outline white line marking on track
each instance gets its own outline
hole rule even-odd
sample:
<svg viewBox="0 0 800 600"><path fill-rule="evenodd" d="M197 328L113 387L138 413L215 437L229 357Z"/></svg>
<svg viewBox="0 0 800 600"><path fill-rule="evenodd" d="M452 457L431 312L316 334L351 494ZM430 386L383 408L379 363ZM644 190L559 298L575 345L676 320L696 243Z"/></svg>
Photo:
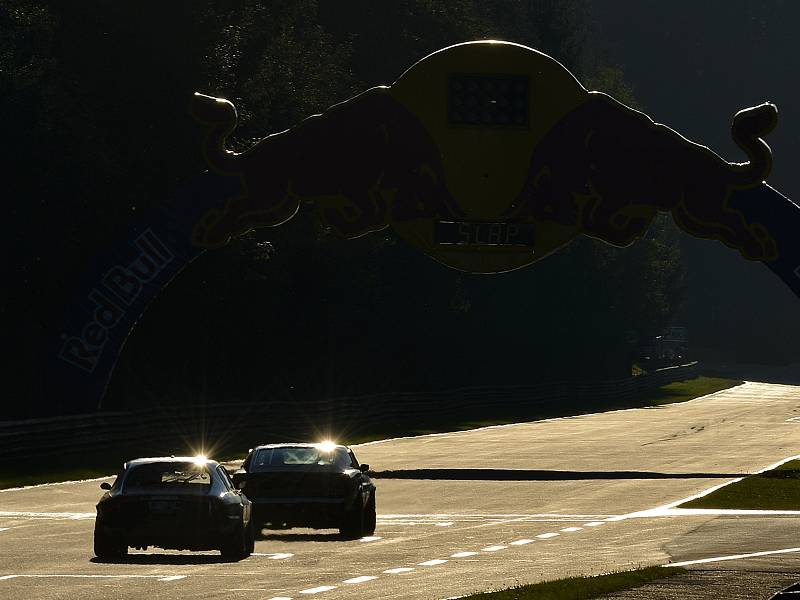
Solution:
<svg viewBox="0 0 800 600"><path fill-rule="evenodd" d="M740 477L721 484L716 485L693 495L656 508L638 511L624 515L609 517L607 521L619 521L634 518L647 518L672 516L737 515L798 515L800 511L741 510L719 509L681 509L676 507L687 502L706 496L724 487L741 481L745 477ZM767 466L752 474L760 474L778 467L790 461L800 459L800 455L794 455Z"/></svg>
<svg viewBox="0 0 800 600"><path fill-rule="evenodd" d="M800 511L767 510L747 509L703 509L661 508L632 514L627 518L687 516L800 516Z"/></svg>
<svg viewBox="0 0 800 600"><path fill-rule="evenodd" d="M359 539L359 542L369 542L376 541L382 539L380 536L366 536Z"/></svg>
<svg viewBox="0 0 800 600"><path fill-rule="evenodd" d="M291 553L261 553L253 552L250 556L260 556L267 557L273 560L278 560L290 558L295 555Z"/></svg>
<svg viewBox="0 0 800 600"><path fill-rule="evenodd" d="M477 555L478 553L479 552L471 551L465 551L463 552L458 552L451 555L451 558L464 558Z"/></svg>
<svg viewBox="0 0 800 600"><path fill-rule="evenodd" d="M5 531L11 529L8 527L0 527L0 532Z"/></svg>
<svg viewBox="0 0 800 600"><path fill-rule="evenodd" d="M328 586L320 586L300 591L299 593L303 594L307 594L307 595L320 593L336 589L336 586L326 585Z"/></svg>
<svg viewBox="0 0 800 600"><path fill-rule="evenodd" d="M516 546L529 544L533 542L535 540L529 539L521 539L511 542L510 541L510 545L516 545Z"/></svg>
<svg viewBox="0 0 800 600"><path fill-rule="evenodd" d="M0 517L5 518L21 518L44 519L68 519L72 520L91 519L95 519L96 513L87 512L83 513L77 512L40 512L18 511L0 511Z"/></svg>
<svg viewBox="0 0 800 600"><path fill-rule="evenodd" d="M356 577L349 579L343 581L343 583L348 584L358 584L377 579L377 576L365 575L367 576L362 576Z"/></svg>
<svg viewBox="0 0 800 600"><path fill-rule="evenodd" d="M552 533L544 533L536 536L536 538L543 539L547 539L555 537L560 535L558 533L554 533L550 532Z"/></svg>
<svg viewBox="0 0 800 600"><path fill-rule="evenodd" d="M81 480L77 480L61 482L56 482L39 484L10 488L0 489L0 493L9 492L13 492L23 490L64 485L71 485L101 481L111 479L112 481L115 477L113 474L108 476Z"/></svg>
<svg viewBox="0 0 800 600"><path fill-rule="evenodd" d="M290 597L286 597L280 596L278 597L273 597L268 600L294 600Z"/></svg>
<svg viewBox="0 0 800 600"><path fill-rule="evenodd" d="M448 562L448 560L444 559L434 559L426 561L417 564L420 566L434 566L443 564Z"/></svg>
<svg viewBox="0 0 800 600"><path fill-rule="evenodd" d="M601 521L593 521L591 522L585 523L585 526L588 527L597 527L605 524Z"/></svg>
<svg viewBox="0 0 800 600"><path fill-rule="evenodd" d="M745 554L733 555L686 561L671 563L662 566L669 567L676 567L715 562L724 561L743 559L770 555L792 553L800 552L800 548L790 548L778 550L758 552Z"/></svg>
<svg viewBox="0 0 800 600"><path fill-rule="evenodd" d="M580 531L584 528L580 527L568 527L560 530L561 532L565 532L570 533Z"/></svg>
<svg viewBox="0 0 800 600"><path fill-rule="evenodd" d="M9 575L0 577L0 579L23 578L62 578L117 579L154 579L165 582L185 579L187 575L154 575L132 574L117 575L97 574L19 574L17 575Z"/></svg>
<svg viewBox="0 0 800 600"><path fill-rule="evenodd" d="M593 519L614 517L620 515L606 514L575 514L553 513L531 513L527 514L511 513L434 513L426 514L411 513L407 514L381 514L377 516L380 521L396 519L426 519L449 520L462 519L460 520L481 519L534 518L545 518L555 520L576 520L584 521Z"/></svg>
<svg viewBox="0 0 800 600"><path fill-rule="evenodd" d="M496 552L507 548L509 546L501 545L495 545L487 547L486 547L482 549L482 552Z"/></svg>
<svg viewBox="0 0 800 600"><path fill-rule="evenodd" d="M583 523L587 518L576 519L572 518L564 519L543 519L524 517L509 518L460 518L456 521L461 524L501 525L511 523L549 523L564 524L572 522ZM446 522L442 523L433 519L390 519L392 520L379 521L379 525L383 528L395 526L430 526L445 527L455 525L455 521Z"/></svg>
<svg viewBox="0 0 800 600"><path fill-rule="evenodd" d="M383 573L388 574L396 574L407 573L415 570L414 568L410 567L402 567L398 568L395 568L384 570Z"/></svg>

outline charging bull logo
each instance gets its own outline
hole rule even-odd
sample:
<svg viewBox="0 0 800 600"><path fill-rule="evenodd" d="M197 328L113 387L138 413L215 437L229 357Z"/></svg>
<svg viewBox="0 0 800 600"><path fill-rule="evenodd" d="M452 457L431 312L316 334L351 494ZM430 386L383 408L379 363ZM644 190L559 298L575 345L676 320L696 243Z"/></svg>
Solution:
<svg viewBox="0 0 800 600"><path fill-rule="evenodd" d="M622 247L643 236L658 210L670 212L680 226L693 235L718 239L753 260L775 260L780 247L763 223L753 222L728 203L733 193L761 185L771 169L771 152L762 138L776 125L777 109L770 103L738 112L731 133L750 160L734 164L606 95L587 91L560 63L530 48L505 42L474 42L445 48L414 65L390 87L373 88L286 131L269 136L239 155L225 149L225 140L235 126L236 114L232 103L196 93L193 111L209 127L205 145L206 156L213 169L241 177L243 194L205 215L194 231L194 244L212 248L251 228L279 225L293 216L302 200L315 203L325 224L348 239L391 226L401 236L444 264L471 272L501 272L521 267L543 258L582 233Z"/></svg>
<svg viewBox="0 0 800 600"><path fill-rule="evenodd" d="M434 142L413 115L391 98L386 87L377 87L332 108L323 115L312 116L291 130L270 136L243 154L235 154L224 149L224 137L233 130L236 120L235 107L228 101L195 94L194 110L196 116L212 126L206 139L205 154L210 165L218 171L241 175L245 194L229 200L222 211L209 211L195 229L195 244L210 247L226 244L231 236L255 227L275 226L291 218L297 211L301 200L317 203L323 221L343 237L352 238L385 228L391 220L414 218L441 218L458 212L457 204L449 200L442 182L441 167Z"/></svg>
<svg viewBox="0 0 800 600"><path fill-rule="evenodd" d="M694 236L717 239L753 260L771 260L777 257L776 242L761 224L748 222L741 212L727 205L733 190L755 187L766 179L773 165L770 149L760 137L770 131L776 123L777 109L769 102L735 114L732 131L734 139L751 160L745 163L728 163L707 148L690 142L669 128L655 123L645 115L621 104L605 94L591 92L587 101L558 123L534 151L529 177L522 195L502 218L510 220L530 219L535 222L548 222L571 226L577 223L580 232L618 246L626 246L644 235L657 210L670 212L679 226Z"/></svg>

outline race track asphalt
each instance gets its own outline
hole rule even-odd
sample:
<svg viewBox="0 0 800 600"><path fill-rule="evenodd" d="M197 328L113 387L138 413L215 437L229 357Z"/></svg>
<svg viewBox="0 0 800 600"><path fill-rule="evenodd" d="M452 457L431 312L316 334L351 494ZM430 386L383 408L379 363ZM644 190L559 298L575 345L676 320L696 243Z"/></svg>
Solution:
<svg viewBox="0 0 800 600"><path fill-rule="evenodd" d="M216 552L133 551L125 561L104 563L92 558L92 530L100 480L38 486L0 492L0 598L72 599L115 598L219 598L253 600L313 598L393 598L440 599L548 579L669 563L687 564L688 568L800 572L800 512L692 511L671 508L682 499L800 454L800 386L749 383L690 402L655 408L625 410L445 434L373 442L355 447L358 458L378 472L378 527L374 537L345 542L332 531L265 531L256 544L256 554L238 563L223 563Z"/></svg>

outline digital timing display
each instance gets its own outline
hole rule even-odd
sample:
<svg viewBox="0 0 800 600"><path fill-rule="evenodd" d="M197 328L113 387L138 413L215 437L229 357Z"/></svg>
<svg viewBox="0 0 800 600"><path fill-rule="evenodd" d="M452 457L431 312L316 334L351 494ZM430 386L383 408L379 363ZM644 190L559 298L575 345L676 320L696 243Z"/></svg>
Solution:
<svg viewBox="0 0 800 600"><path fill-rule="evenodd" d="M445 221L437 221L434 227L434 243L440 245L469 245L492 246L534 246L534 224Z"/></svg>
<svg viewBox="0 0 800 600"><path fill-rule="evenodd" d="M451 74L448 79L448 121L454 125L474 125L488 127L527 127L529 123L530 82L528 76L510 75L493 75Z"/></svg>

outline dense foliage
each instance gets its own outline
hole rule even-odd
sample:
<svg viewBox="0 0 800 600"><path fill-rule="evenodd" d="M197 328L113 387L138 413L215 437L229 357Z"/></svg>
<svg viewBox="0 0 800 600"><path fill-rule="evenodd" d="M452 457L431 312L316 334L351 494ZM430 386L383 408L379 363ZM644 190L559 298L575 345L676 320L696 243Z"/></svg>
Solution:
<svg viewBox="0 0 800 600"><path fill-rule="evenodd" d="M4 326L15 341L14 378L7 378L11 400L4 405L9 417L92 410L67 390L47 390L45 341L59 335L63 308L83 270L124 232L131 219L166 202L178 183L203 170L196 125L188 115L187 101L195 89L232 99L240 111L240 124L233 143L240 148L372 85L390 83L416 60L447 44L479 38L503 38L530 45L556 57L591 86L634 102L619 70L603 64L589 44L582 0L524 0L437 2L428 0L324 2L308 0L111 3L98 0L70 3L0 0L0 102L7 132L4 163L7 174L6 288L2 306ZM347 242L326 235L312 210L304 210L284 227L247 234L221 250L206 253L165 289L134 330L119 363L105 406L120 407L143 403L252 401L522 382L539 380L616 377L630 373L633 342L656 334L669 323L680 302L682 285L678 234L669 218L659 219L644 240L624 252L585 238L533 268L498 276L467 276L434 263L386 232Z"/></svg>

